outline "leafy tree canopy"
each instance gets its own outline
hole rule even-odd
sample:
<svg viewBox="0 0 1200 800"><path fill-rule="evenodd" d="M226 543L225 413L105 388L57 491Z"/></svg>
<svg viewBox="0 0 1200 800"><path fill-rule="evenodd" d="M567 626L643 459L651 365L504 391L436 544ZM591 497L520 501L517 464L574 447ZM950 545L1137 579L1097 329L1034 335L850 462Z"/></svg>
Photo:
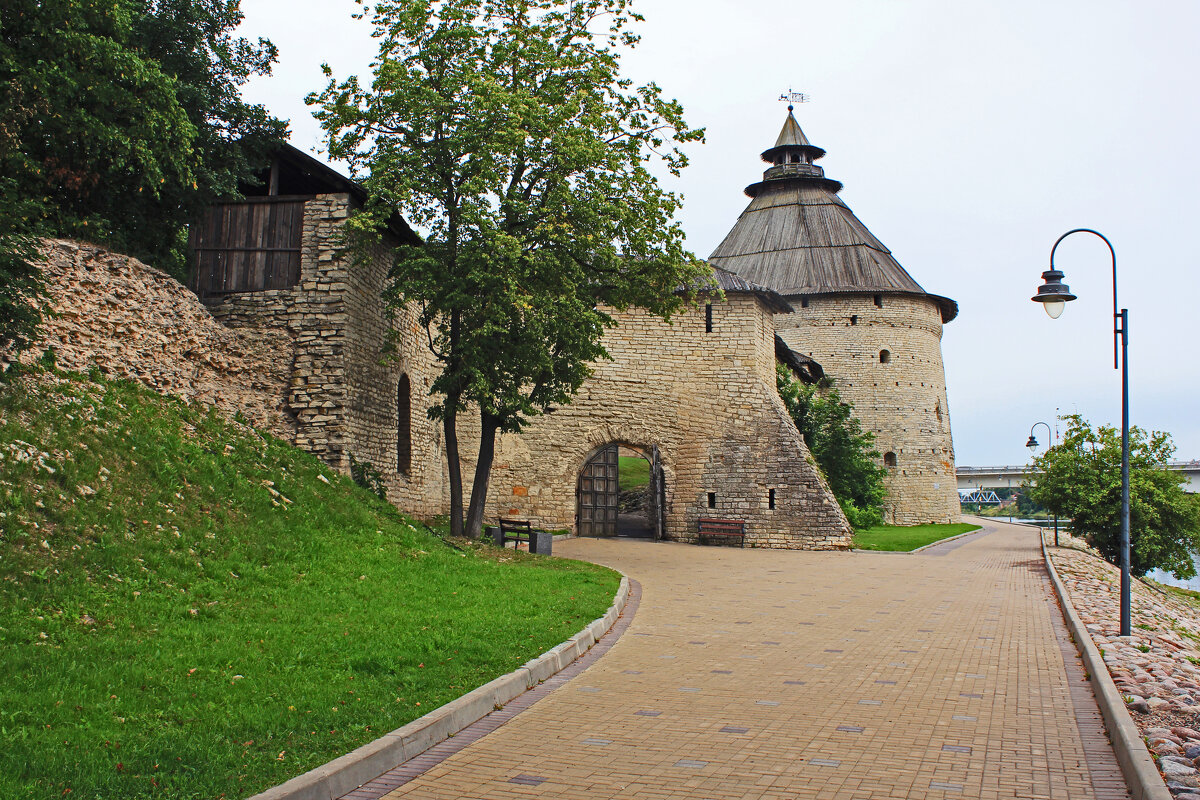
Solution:
<svg viewBox="0 0 1200 800"><path fill-rule="evenodd" d="M1121 496L1121 439L1119 429L1103 425L1095 429L1080 415L1069 415L1061 418L1069 423L1063 441L1033 461L1038 481L1031 489L1032 499L1058 515L1072 518L1074 528L1111 563L1120 564ZM1163 469L1175 450L1169 434L1130 427L1130 514L1131 572L1138 577L1155 568L1166 570L1183 579L1197 575L1193 558L1200 550L1200 498L1183 492L1184 475Z"/></svg>
<svg viewBox="0 0 1200 800"><path fill-rule="evenodd" d="M614 322L607 310L638 306L667 318L687 301L678 287L703 285L710 277L706 267L684 249L682 231L674 219L680 198L662 189L648 167L656 160L676 175L687 162L678 146L702 139L702 131L687 128L678 102L665 99L657 85L635 86L619 72L619 52L638 43L627 25L640 18L625 0L387 0L373 5L373 21L381 46L370 90L351 77L309 98L329 136L330 155L348 160L375 200L375 211L352 220L352 233L373 234L390 208L399 208L427 237L424 247L400 249L391 273L390 304L417 304L442 371L433 385L433 416L444 421L451 489L451 529L463 531L455 417L472 402L479 408L483 432L467 523L471 536L479 533L496 431L517 431L530 417L569 400L589 373L588 363L606 355L600 336Z"/></svg>
<svg viewBox="0 0 1200 800"><path fill-rule="evenodd" d="M263 39L253 44L230 33L242 19L238 0L8 0L0 17L0 169L7 180L0 184L0 234L70 236L102 242L181 276L184 268L182 230L187 221L216 195L235 193L239 180L251 180L264 144L283 137L284 124L240 99L237 88L252 74L266 74L275 58L275 48Z"/></svg>
<svg viewBox="0 0 1200 800"><path fill-rule="evenodd" d="M873 449L874 433L863 431L858 419L853 416L853 405L842 400L833 385L820 386L801 384L785 366L777 365L777 387L785 406L792 417L852 527L861 529L883 524L883 502L886 496L884 481L886 470L878 464L879 453Z"/></svg>

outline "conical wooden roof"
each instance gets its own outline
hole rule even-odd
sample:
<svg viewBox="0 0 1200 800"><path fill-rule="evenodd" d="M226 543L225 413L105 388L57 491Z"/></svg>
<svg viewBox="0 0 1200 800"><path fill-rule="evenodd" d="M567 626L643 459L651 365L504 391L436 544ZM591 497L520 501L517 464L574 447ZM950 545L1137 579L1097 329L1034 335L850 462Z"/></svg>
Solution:
<svg viewBox="0 0 1200 800"><path fill-rule="evenodd" d="M772 289L785 296L835 294L898 294L926 296L938 303L944 323L957 316L957 305L951 299L929 294L902 267L883 244L865 226L837 195L842 184L824 177L823 170L810 162L825 152L810 144L790 112L775 146L763 153L763 158L776 164L764 173L764 180L745 189L752 199L724 240L709 257L710 263L756 284ZM799 156L799 164L789 158L793 153Z"/></svg>

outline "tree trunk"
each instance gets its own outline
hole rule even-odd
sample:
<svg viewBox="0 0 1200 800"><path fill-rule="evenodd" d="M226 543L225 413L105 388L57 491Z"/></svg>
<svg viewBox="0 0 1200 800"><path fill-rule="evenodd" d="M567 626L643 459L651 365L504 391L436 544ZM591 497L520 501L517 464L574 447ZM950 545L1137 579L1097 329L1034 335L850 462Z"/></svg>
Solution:
<svg viewBox="0 0 1200 800"><path fill-rule="evenodd" d="M459 397L455 392L454 396L446 396L443 419L447 463L450 486L450 505L449 509L451 538L464 536L463 515L463 497L462 478L456 427L457 409Z"/></svg>
<svg viewBox="0 0 1200 800"><path fill-rule="evenodd" d="M466 535L472 539L479 539L482 534L482 524L486 503L491 468L494 460L495 438L498 427L498 420L492 415L481 412L481 427L479 449L466 523Z"/></svg>

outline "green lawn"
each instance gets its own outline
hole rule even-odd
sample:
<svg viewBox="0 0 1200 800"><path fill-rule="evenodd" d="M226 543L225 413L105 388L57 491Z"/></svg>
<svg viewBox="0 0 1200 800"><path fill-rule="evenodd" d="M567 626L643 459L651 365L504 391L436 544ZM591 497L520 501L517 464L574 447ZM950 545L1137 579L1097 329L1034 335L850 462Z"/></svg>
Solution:
<svg viewBox="0 0 1200 800"><path fill-rule="evenodd" d="M192 406L125 384L44 375L0 385L0 780L2 798L231 798L247 796L338 756L517 666L569 637L608 608L620 579L614 572L593 565L446 542L300 451Z"/></svg>
<svg viewBox="0 0 1200 800"><path fill-rule="evenodd" d="M620 456L619 461L619 484L620 492L646 485L650 482L649 471L650 466L646 458L636 457Z"/></svg>
<svg viewBox="0 0 1200 800"><path fill-rule="evenodd" d="M907 526L879 526L854 532L854 546L859 549L893 551L910 551L943 539L978 529L982 526L966 523L955 524Z"/></svg>

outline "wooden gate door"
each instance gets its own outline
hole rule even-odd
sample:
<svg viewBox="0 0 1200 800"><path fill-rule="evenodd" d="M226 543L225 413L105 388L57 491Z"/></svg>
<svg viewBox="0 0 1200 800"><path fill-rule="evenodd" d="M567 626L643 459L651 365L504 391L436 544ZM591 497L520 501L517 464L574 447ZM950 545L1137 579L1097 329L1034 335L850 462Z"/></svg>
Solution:
<svg viewBox="0 0 1200 800"><path fill-rule="evenodd" d="M652 450L652 457L650 461L651 478L648 502L648 508L656 540L661 540L664 534L665 520L665 486L658 447L655 445Z"/></svg>
<svg viewBox="0 0 1200 800"><path fill-rule="evenodd" d="M617 535L617 518L619 506L619 445L613 444L602 449L589 460L579 476L577 493L578 503L578 515L577 536L608 537Z"/></svg>

